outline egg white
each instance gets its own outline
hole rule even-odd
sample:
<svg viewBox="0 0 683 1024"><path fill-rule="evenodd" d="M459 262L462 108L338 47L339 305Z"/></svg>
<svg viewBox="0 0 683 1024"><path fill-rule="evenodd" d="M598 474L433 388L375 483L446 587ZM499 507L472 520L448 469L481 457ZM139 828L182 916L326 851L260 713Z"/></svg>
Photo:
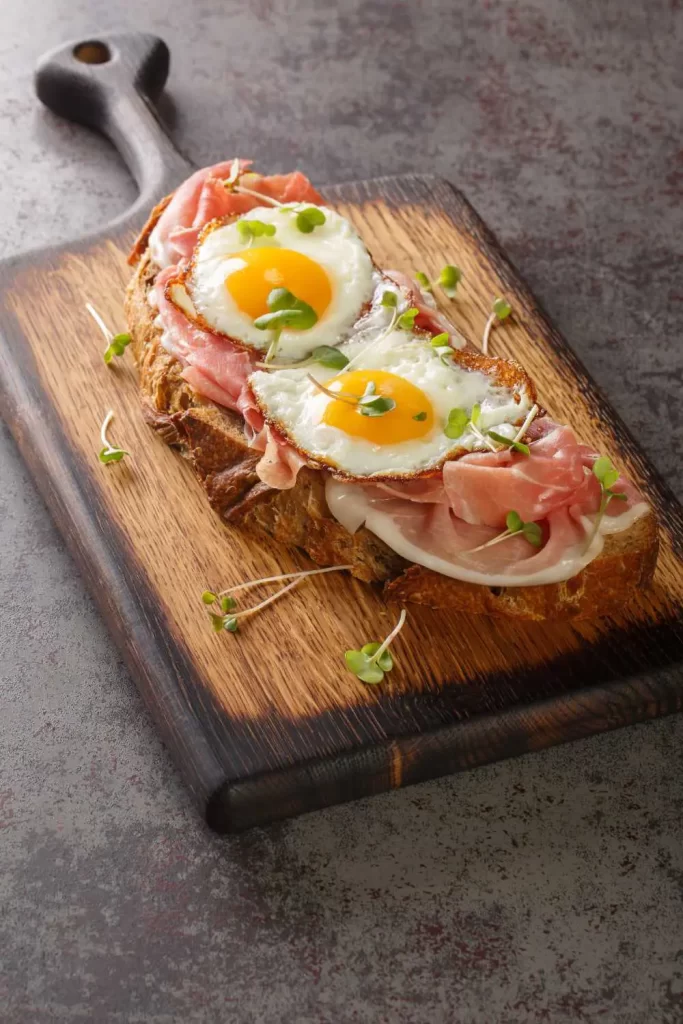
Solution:
<svg viewBox="0 0 683 1024"><path fill-rule="evenodd" d="M210 230L196 248L185 285L194 309L214 331L240 341L261 352L268 350L272 337L272 332L256 329L251 318L239 309L225 285L226 277L245 265L236 254L247 248L239 234L237 225L239 220L256 220L276 226L275 236L255 238L251 247L274 246L296 250L319 264L326 272L332 288L332 297L328 309L313 327L304 331L284 330L279 337L278 361L296 360L304 357L317 346L338 344L347 335L360 316L363 307L372 297L374 287L372 262L365 246L349 221L327 207L321 207L327 220L307 235L296 227L297 208L264 207L251 209L244 217Z"/></svg>
<svg viewBox="0 0 683 1024"><path fill-rule="evenodd" d="M447 366L425 337L399 330L394 330L362 349L354 340L341 345L339 349L354 360L347 369L375 369L387 371L406 379L423 391L431 403L434 414L434 428L422 437L387 445L377 445L322 422L325 407L334 399L320 392L306 376L308 372L325 385L336 373L317 364L302 368L273 372L257 371L249 378L252 389L266 418L283 432L293 444L315 461L325 463L342 474L356 478L411 476L439 466L456 450L479 450L485 447L474 431L467 429L459 439L448 438L443 432L450 410L460 407L469 412L476 403L481 407L480 430L494 429L512 438L534 402L523 381L511 388L496 384L491 377L479 371L467 370L449 361Z"/></svg>

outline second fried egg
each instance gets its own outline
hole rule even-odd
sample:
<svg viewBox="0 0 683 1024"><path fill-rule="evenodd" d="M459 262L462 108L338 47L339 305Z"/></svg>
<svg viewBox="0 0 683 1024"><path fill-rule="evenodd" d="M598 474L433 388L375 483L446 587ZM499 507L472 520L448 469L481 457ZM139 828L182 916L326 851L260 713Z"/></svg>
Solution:
<svg viewBox="0 0 683 1024"><path fill-rule="evenodd" d="M489 428L511 439L534 403L533 385L521 369L506 363L507 373L502 376L498 368L505 362L481 357L480 369L460 357L446 358L422 336L395 329L360 352L352 342L340 347L352 357L348 367L334 376L319 365L274 372L258 371L249 378L252 389L265 418L314 463L325 464L340 474L354 479L408 477L430 472L452 457L490 446L482 436ZM353 399L369 392L393 401L393 408L381 415L365 416ZM450 412L457 407L470 415L476 405L480 410L476 428L469 423L456 438L445 433ZM309 373L333 395L324 392L309 378Z"/></svg>

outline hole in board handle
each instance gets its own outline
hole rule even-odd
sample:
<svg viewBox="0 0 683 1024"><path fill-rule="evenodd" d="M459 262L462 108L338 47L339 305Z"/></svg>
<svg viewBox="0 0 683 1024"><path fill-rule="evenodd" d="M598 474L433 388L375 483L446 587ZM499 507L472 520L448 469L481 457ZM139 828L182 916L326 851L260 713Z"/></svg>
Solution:
<svg viewBox="0 0 683 1024"><path fill-rule="evenodd" d="M90 40L78 44L74 47L73 56L80 62L94 65L107 63L111 58L111 54L109 48L105 43L95 40Z"/></svg>

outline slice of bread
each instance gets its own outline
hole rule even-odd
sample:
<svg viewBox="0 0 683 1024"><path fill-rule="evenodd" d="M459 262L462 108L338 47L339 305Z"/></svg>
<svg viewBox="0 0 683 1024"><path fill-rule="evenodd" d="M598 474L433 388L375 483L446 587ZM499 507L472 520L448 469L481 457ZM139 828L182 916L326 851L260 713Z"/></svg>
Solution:
<svg viewBox="0 0 683 1024"><path fill-rule="evenodd" d="M199 396L181 376L182 365L161 346L155 311L147 299L157 271L147 250L141 252L126 297L126 312L134 356L139 368L144 417L168 444L178 446L193 465L213 507L226 522L266 534L286 545L302 547L318 565L351 564L353 575L364 581L383 583L387 597L460 612L536 620L597 617L614 613L652 578L658 550L658 528L653 512L638 519L629 530L607 536L602 554L575 577L558 584L500 588L462 582L405 561L365 528L352 535L332 517L326 504L323 473L304 467L291 490L278 491L261 482L254 469L261 455L246 447L241 417Z"/></svg>

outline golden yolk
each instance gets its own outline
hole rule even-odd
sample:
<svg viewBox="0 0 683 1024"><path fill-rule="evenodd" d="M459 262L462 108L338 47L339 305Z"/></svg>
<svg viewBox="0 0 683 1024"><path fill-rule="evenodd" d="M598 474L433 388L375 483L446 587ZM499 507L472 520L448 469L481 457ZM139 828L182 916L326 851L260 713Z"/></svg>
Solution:
<svg viewBox="0 0 683 1024"><path fill-rule="evenodd" d="M376 445L387 445L420 438L432 430L434 419L431 403L423 391L405 379L389 372L378 370L357 370L339 374L325 384L329 388L338 383L342 392L360 397L364 394L369 383L374 383L376 395L392 398L396 404L394 409L380 416L363 416L357 406L341 400L330 400L324 411L323 422L337 428L352 436L360 437ZM425 418L414 419L422 413L426 413Z"/></svg>
<svg viewBox="0 0 683 1024"><path fill-rule="evenodd" d="M317 263L298 251L269 246L262 246L235 253L233 258L245 264L227 277L224 284L239 309L253 320L268 312L267 297L274 288L284 287L312 307L321 319L331 302L332 291L327 272Z"/></svg>

